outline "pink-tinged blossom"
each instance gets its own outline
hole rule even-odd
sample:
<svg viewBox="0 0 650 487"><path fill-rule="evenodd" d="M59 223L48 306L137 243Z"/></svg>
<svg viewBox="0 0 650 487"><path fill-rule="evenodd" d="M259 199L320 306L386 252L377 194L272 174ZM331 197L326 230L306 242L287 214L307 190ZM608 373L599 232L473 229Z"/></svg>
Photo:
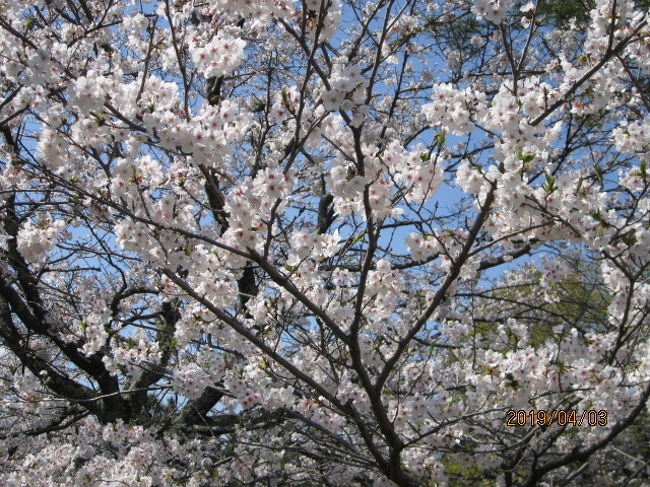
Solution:
<svg viewBox="0 0 650 487"><path fill-rule="evenodd" d="M471 89L467 88L462 90L454 88L451 84L444 83L434 86L432 94L432 103L427 104L422 107L422 111L431 126L437 128L444 128L444 130L452 134L461 135L471 132L473 127L471 120L472 115L480 114L484 110L482 96L474 93Z"/></svg>
<svg viewBox="0 0 650 487"><path fill-rule="evenodd" d="M508 9L510 8L511 0L475 0L473 3L472 10L479 19L485 19L494 24L499 24L506 14Z"/></svg>
<svg viewBox="0 0 650 487"><path fill-rule="evenodd" d="M66 226L64 220L46 220L35 224L29 221L22 225L17 236L17 243L18 249L22 256L28 261L34 263L40 262L46 254L56 243L56 239Z"/></svg>
<svg viewBox="0 0 650 487"><path fill-rule="evenodd" d="M365 2L269 0L58 2L0 0L0 308L0 484L12 487L219 485L465 485L477 477L496 484L626 484L648 480L642 468L629 477L626 463L642 465L635 432L645 423L650 377L648 330L650 221L647 77L650 53L646 12L632 0L597 0L590 11L566 21L527 0ZM609 424L511 427L507 411L549 411L569 404L578 411L607 411Z"/></svg>
<svg viewBox="0 0 650 487"><path fill-rule="evenodd" d="M210 380L208 374L196 364L190 363L183 367L179 367L174 376L173 381L173 387L178 393L189 398L195 398L199 397L205 388L210 385Z"/></svg>
<svg viewBox="0 0 650 487"><path fill-rule="evenodd" d="M221 76L230 72L239 66L246 43L244 40L226 35L218 35L202 46L196 45L192 51L192 57L200 72L207 78Z"/></svg>

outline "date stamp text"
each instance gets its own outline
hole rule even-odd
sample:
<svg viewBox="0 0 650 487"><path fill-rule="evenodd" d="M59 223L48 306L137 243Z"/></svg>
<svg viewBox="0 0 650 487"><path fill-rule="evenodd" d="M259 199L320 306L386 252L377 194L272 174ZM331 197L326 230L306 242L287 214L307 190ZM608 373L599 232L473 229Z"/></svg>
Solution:
<svg viewBox="0 0 650 487"><path fill-rule="evenodd" d="M528 425L549 426L555 424L562 426L570 425L577 426L604 426L608 424L608 413L604 410L585 410L581 411L577 410L509 410L507 413L506 424L509 426L523 426Z"/></svg>

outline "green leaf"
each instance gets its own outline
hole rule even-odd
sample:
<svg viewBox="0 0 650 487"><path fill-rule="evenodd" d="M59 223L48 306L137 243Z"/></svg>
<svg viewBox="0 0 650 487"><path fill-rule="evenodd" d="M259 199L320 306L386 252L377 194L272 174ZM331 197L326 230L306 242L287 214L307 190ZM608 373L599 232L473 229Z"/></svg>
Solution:
<svg viewBox="0 0 650 487"><path fill-rule="evenodd" d="M594 168L595 174L597 179L602 186L604 183L604 175L603 170L597 163Z"/></svg>
<svg viewBox="0 0 650 487"><path fill-rule="evenodd" d="M596 220L602 223L604 222L604 220L600 210L597 210L590 212L589 215Z"/></svg>
<svg viewBox="0 0 650 487"><path fill-rule="evenodd" d="M557 188L555 184L555 178L551 175L546 173L545 177L546 181L543 186L543 188L547 194L554 192Z"/></svg>
<svg viewBox="0 0 650 487"><path fill-rule="evenodd" d="M532 161L536 156L535 154L527 154L522 157L522 161L525 163L528 163Z"/></svg>
<svg viewBox="0 0 650 487"><path fill-rule="evenodd" d="M90 112L90 114L96 121L98 125L98 126L102 126L106 123L107 119L106 115L102 113Z"/></svg>
<svg viewBox="0 0 650 487"><path fill-rule="evenodd" d="M579 194L581 190L583 182L583 178L581 177L580 177L577 184L576 189L576 194Z"/></svg>
<svg viewBox="0 0 650 487"><path fill-rule="evenodd" d="M525 164L527 164L531 162L536 156L537 155L533 153L529 154L524 154L523 150L521 147L518 151L517 155L520 160Z"/></svg>
<svg viewBox="0 0 650 487"><path fill-rule="evenodd" d="M444 145L446 138L446 136L444 132L441 132L435 136L436 143L438 147L439 148L440 148Z"/></svg>
<svg viewBox="0 0 650 487"><path fill-rule="evenodd" d="M281 92L281 94L282 100L285 106L291 111L293 111L293 107L290 101L287 91L286 87L282 87Z"/></svg>

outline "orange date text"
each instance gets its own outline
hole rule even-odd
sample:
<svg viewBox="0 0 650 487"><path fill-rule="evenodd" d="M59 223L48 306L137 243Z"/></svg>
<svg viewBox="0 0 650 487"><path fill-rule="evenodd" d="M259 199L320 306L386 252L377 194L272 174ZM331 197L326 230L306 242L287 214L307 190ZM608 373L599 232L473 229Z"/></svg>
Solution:
<svg viewBox="0 0 650 487"><path fill-rule="evenodd" d="M506 420L507 426L523 426L528 425L549 426L555 424L562 426L570 425L577 426L604 426L608 424L608 413L604 410L528 410L508 410Z"/></svg>

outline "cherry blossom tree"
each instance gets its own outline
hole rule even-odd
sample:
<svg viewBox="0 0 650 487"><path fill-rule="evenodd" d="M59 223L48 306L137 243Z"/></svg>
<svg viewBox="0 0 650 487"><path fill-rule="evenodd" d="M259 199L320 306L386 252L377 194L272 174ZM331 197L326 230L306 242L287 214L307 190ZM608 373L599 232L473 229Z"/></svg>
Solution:
<svg viewBox="0 0 650 487"><path fill-rule="evenodd" d="M647 1L587 0L559 7L557 1L481 0L176 0L0 0L0 485L14 486L427 486L646 485L650 478L647 403L650 393L650 30Z"/></svg>

